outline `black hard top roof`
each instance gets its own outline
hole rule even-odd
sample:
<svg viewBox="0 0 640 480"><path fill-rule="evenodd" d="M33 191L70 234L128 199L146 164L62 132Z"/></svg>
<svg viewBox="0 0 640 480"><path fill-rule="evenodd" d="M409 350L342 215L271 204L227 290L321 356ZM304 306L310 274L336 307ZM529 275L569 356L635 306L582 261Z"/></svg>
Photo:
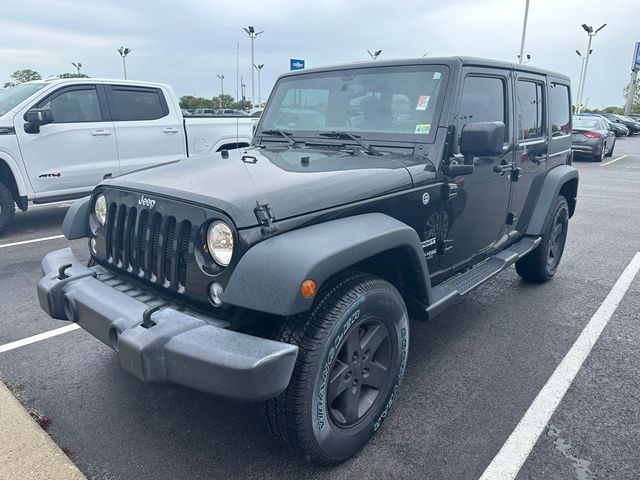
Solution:
<svg viewBox="0 0 640 480"><path fill-rule="evenodd" d="M569 81L569 77L559 73L527 65L482 58L458 56L453 57L440 57L418 58L402 59L383 61L367 61L333 65L310 69L299 70L285 73L280 77L286 77L311 73L324 72L347 69L390 66L418 65L423 64L428 65L433 64L437 65L460 66L473 66L489 68L497 68L510 69L544 75L549 75Z"/></svg>

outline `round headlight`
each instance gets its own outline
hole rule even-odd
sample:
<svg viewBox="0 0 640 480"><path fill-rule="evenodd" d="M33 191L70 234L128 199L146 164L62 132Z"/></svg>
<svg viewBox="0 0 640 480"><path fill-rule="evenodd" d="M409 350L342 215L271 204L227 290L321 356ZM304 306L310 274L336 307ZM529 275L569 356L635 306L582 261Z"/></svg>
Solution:
<svg viewBox="0 0 640 480"><path fill-rule="evenodd" d="M94 206L94 211L96 218L100 224L100 225L104 225L106 221L107 215L107 205L106 198L101 193L96 199Z"/></svg>
<svg viewBox="0 0 640 480"><path fill-rule="evenodd" d="M215 221L209 227L207 233L207 244L209 251L215 262L224 267L228 266L231 260L233 252L233 235L229 226L221 221Z"/></svg>

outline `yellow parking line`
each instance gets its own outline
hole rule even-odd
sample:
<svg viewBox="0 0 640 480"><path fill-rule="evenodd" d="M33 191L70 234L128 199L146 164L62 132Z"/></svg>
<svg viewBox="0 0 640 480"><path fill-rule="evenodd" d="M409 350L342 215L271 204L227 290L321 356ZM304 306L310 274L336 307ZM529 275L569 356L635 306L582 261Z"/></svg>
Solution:
<svg viewBox="0 0 640 480"><path fill-rule="evenodd" d="M627 155L622 155L622 156L601 164L598 166L602 167L606 166L623 159L629 156Z"/></svg>

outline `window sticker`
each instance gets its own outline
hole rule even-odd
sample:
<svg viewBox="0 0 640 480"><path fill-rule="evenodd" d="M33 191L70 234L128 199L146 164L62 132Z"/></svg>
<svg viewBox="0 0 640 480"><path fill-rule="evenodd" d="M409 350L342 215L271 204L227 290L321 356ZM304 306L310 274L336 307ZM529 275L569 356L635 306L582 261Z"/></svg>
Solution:
<svg viewBox="0 0 640 480"><path fill-rule="evenodd" d="M441 73L439 72L434 72L433 75L433 79L436 80L440 79L441 77Z"/></svg>
<svg viewBox="0 0 640 480"><path fill-rule="evenodd" d="M424 111L427 109L430 97L431 96L429 96L423 95L419 96L416 108L416 111Z"/></svg>
<svg viewBox="0 0 640 480"><path fill-rule="evenodd" d="M430 124L417 124L415 130L415 134L429 134L430 132Z"/></svg>

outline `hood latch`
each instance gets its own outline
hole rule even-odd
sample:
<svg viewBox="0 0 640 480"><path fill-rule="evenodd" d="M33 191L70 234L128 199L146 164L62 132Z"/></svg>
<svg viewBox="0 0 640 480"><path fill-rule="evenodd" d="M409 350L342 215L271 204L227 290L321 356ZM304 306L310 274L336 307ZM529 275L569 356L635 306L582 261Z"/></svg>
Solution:
<svg viewBox="0 0 640 480"><path fill-rule="evenodd" d="M271 234L278 231L278 227L275 223L275 217L268 203L263 201L262 204L260 201L256 201L256 206L254 210L255 215L258 221L262 226L261 232L265 235Z"/></svg>

